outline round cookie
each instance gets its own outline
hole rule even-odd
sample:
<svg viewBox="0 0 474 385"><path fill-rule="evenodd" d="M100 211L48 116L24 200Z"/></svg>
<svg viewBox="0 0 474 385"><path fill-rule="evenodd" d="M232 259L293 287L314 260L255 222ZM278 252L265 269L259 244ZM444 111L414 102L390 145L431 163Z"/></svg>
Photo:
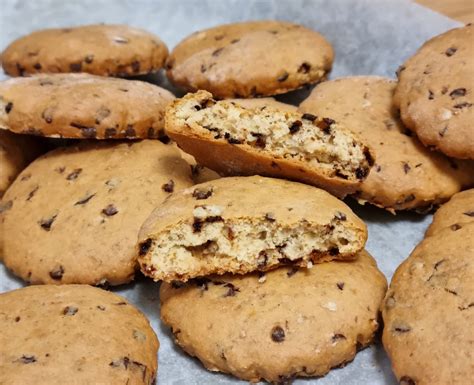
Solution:
<svg viewBox="0 0 474 385"><path fill-rule="evenodd" d="M430 236L446 228L456 229L463 225L474 221L474 189L470 189L456 194L445 204L439 208L433 217L433 221L426 232L426 236Z"/></svg>
<svg viewBox="0 0 474 385"><path fill-rule="evenodd" d="M355 196L361 204L367 202L391 211L411 209L425 210L435 205L443 202L466 186L474 184L474 161L455 161L439 153L433 152L424 147L403 125L392 102L392 96L397 83L386 78L371 76L358 76L338 79L321 83L299 107L301 112L310 113L320 116L329 116L359 136L371 149L375 157L375 163L368 176L361 184Z"/></svg>
<svg viewBox="0 0 474 385"><path fill-rule="evenodd" d="M314 31L297 24L271 20L236 23L218 26L192 34L177 45L170 54L166 65L168 78L176 85L191 91L202 89L209 91L218 98L244 98L279 94L321 81L331 69L334 54L331 46L324 37Z"/></svg>
<svg viewBox="0 0 474 385"><path fill-rule="evenodd" d="M35 158L43 152L44 146L33 138L17 135L6 130L0 129L0 199L7 189L21 171Z"/></svg>
<svg viewBox="0 0 474 385"><path fill-rule="evenodd" d="M471 382L474 377L473 347L474 343L474 223L470 222L458 228L445 228L434 235L426 238L418 245L407 260L399 266L393 278L383 306L383 317L384 321L383 342L392 364L396 376L402 385L464 385Z"/></svg>
<svg viewBox="0 0 474 385"><path fill-rule="evenodd" d="M87 74L48 74L22 78L14 78L0 83L0 126L17 133L24 133L49 137L110 139L121 138L158 138L163 136L165 107L175 98L170 92L162 88L145 82L101 77Z"/></svg>
<svg viewBox="0 0 474 385"><path fill-rule="evenodd" d="M187 353L200 359L206 368L212 371L222 371L252 382L257 382L262 379L276 383L287 383L293 378L299 376L322 376L334 367L343 365L353 359L357 350L371 343L378 328L378 313L386 288L385 276L377 269L375 261L367 252L362 251L354 262L330 262L316 265L310 269L280 268L261 275L253 274L242 276L228 275L197 279L186 284L162 284L160 292L162 321L171 327L176 341Z"/></svg>
<svg viewBox="0 0 474 385"><path fill-rule="evenodd" d="M258 270L265 271L287 262L309 267L312 263L336 259L352 259L364 247L367 237L366 225L342 202L324 191L308 185L277 179L254 176L221 178L173 193L170 197L153 211L140 230L138 253L142 272L156 280L183 280L211 274L237 273L242 274Z"/></svg>
<svg viewBox="0 0 474 385"><path fill-rule="evenodd" d="M14 41L4 50L1 56L1 63L5 72L11 76L21 76L39 73L59 73L82 72L105 76L135 76L157 71L163 66L168 54L168 50L165 44L156 36L144 30L124 25L109 25L99 24L65 28L46 29L33 32Z"/></svg>
<svg viewBox="0 0 474 385"><path fill-rule="evenodd" d="M0 383L5 384L40 385L44 384L57 385L66 383L73 384L90 384L113 385L118 384L141 385L151 385L154 381L157 369L157 355L159 342L146 317L123 298L110 292L84 285L66 285L62 286L49 285L45 286L32 286L0 294L0 307L2 311L0 317Z"/></svg>
<svg viewBox="0 0 474 385"><path fill-rule="evenodd" d="M0 217L2 254L3 262L14 274L31 283L63 284L78 283L115 285L128 282L133 279L137 266L135 247L139 229L152 210L174 191L191 186L190 169L175 149L160 142L147 140L142 142L114 143L84 142L75 146L57 149L31 163L18 177L4 195Z"/></svg>
<svg viewBox="0 0 474 385"><path fill-rule="evenodd" d="M433 149L437 149L452 157L474 159L474 92L474 26L470 24L463 27L451 30L435 37L428 41L397 71L399 82L394 98L395 105L399 106L403 122L416 133L420 140L427 146Z"/></svg>

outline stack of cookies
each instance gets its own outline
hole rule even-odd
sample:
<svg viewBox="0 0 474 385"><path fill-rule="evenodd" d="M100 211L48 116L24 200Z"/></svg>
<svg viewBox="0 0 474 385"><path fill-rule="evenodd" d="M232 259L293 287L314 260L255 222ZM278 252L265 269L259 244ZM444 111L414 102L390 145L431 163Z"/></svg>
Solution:
<svg viewBox="0 0 474 385"><path fill-rule="evenodd" d="M72 364L77 384L152 384L156 378L158 341L147 319L127 301L102 289L131 282L138 271L160 282L161 320L171 328L177 344L210 370L224 372L252 382L288 383L295 377L321 376L353 359L357 351L373 342L379 326L379 311L384 301L384 343L402 384L462 383L463 378L474 375L467 356L473 335L468 334L462 351L453 351L449 358L456 365L437 379L436 360L427 365L424 351L433 350L441 357L442 348L462 338L443 329L447 342L435 344L432 337L440 331L423 312L451 295L449 315L457 308L464 313L449 320L469 329L473 290L468 258L474 254L474 245L460 246L455 237L473 238L470 192L458 193L474 183L472 112L474 71L471 26L450 31L425 44L399 71L399 82L374 76L349 77L326 81L335 56L329 42L317 32L296 24L278 21L259 21L223 25L192 34L170 52L160 38L140 29L116 25L96 25L38 31L15 41L1 54L3 68L12 78L0 84L0 133L2 177L0 181L0 257L8 270L33 286L0 295L0 302L7 311L0 324L6 332L0 340L0 383L62 383L60 374ZM411 209L423 214L458 194L438 212L425 240L399 269L384 300L387 281L366 249L367 226L341 199L347 196L392 212ZM133 78L156 72L163 68L173 85L191 92L179 99L164 88ZM318 84L298 107L276 101L273 96ZM425 250L453 244L442 260ZM36 137L46 137L53 150L34 160L45 149ZM432 276L416 273L433 268ZM423 296L411 294L424 289Z"/></svg>

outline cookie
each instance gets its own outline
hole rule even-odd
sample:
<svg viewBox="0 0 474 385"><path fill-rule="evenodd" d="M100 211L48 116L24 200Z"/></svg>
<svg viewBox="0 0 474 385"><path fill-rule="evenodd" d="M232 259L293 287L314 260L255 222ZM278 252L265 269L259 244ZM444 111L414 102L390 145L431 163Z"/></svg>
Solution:
<svg viewBox="0 0 474 385"><path fill-rule="evenodd" d="M66 383L75 384L108 384L150 385L154 383L157 367L158 340L145 316L123 298L110 292L84 285L67 285L61 286L50 285L46 286L32 286L0 294L0 327L2 331L0 338L0 383L5 384L57 385Z"/></svg>
<svg viewBox="0 0 474 385"><path fill-rule="evenodd" d="M0 129L0 199L7 189L15 179L16 177L30 162L44 151L44 145L33 138L30 137L17 135L8 131Z"/></svg>
<svg viewBox="0 0 474 385"><path fill-rule="evenodd" d="M458 227L446 228L424 239L415 249L407 260L397 269L384 302L383 313L384 324L383 343L392 363L393 371L402 385L462 385L470 383L474 376L473 352L474 340L474 273L474 222Z"/></svg>
<svg viewBox="0 0 474 385"><path fill-rule="evenodd" d="M472 124L474 120L474 46L472 42L474 38L474 25L468 25L463 27L451 30L435 37L428 41L409 59L398 70L399 85L396 90L394 100L396 105L400 107L402 121L417 134L421 142L432 149L436 149L452 157L474 159L474 128Z"/></svg>
<svg viewBox="0 0 474 385"><path fill-rule="evenodd" d="M171 327L176 341L187 353L198 358L210 371L221 371L252 382L263 380L279 383L288 383L295 377L322 376L334 367L343 365L353 359L357 350L370 344L378 327L378 313L386 288L385 276L377 269L375 261L367 252L361 251L354 262L331 262L318 264L309 269L289 267L282 267L263 274L212 276L191 281L187 284L163 283L160 290L161 316L164 323Z"/></svg>
<svg viewBox="0 0 474 385"><path fill-rule="evenodd" d="M314 31L297 24L280 21L254 21L222 25L194 33L178 44L171 53L166 64L168 78L176 85L190 91L202 89L210 91L218 98L243 98L281 94L323 80L332 67L334 53L331 45L323 36Z"/></svg>
<svg viewBox="0 0 474 385"><path fill-rule="evenodd" d="M128 282L133 279L137 265L135 249L139 229L152 210L174 191L192 185L189 167L176 150L158 141L143 141L126 143L110 143L86 142L75 146L57 149L31 163L18 177L4 195L0 217L2 254L4 264L16 275L33 284L61 284L78 283L115 285Z"/></svg>
<svg viewBox="0 0 474 385"><path fill-rule="evenodd" d="M447 200L465 186L474 184L474 161L456 161L448 158L442 154L428 150L402 125L392 101L396 82L381 77L369 76L358 76L338 79L322 83L315 88L310 95L299 107L301 112L322 116L329 116L359 136L372 150L377 161L366 179L362 182L355 196L360 203L368 202L393 212L397 210L416 209L424 212L431 207Z"/></svg>
<svg viewBox="0 0 474 385"><path fill-rule="evenodd" d="M199 163L212 169L223 175L261 175L291 179L321 187L340 197L355 191L368 174L373 163L373 158L369 148L353 134L330 118L279 110L271 108L246 108L229 101L215 101L209 92L201 91L176 100L167 107L165 118L165 132L185 151L194 156Z"/></svg>
<svg viewBox="0 0 474 385"><path fill-rule="evenodd" d="M163 66L168 54L168 50L165 44L156 36L144 30L124 25L109 25L99 24L65 28L45 29L33 32L14 41L4 50L1 56L1 63L5 73L11 76L23 76L38 73L60 73L83 72L104 76L135 76L157 71Z"/></svg>
<svg viewBox="0 0 474 385"><path fill-rule="evenodd" d="M468 223L474 222L474 189L470 189L456 194L445 204L439 208L433 217L433 221L426 232L426 236L432 235L446 228L457 229Z"/></svg>
<svg viewBox="0 0 474 385"><path fill-rule="evenodd" d="M56 74L52 75L40 75L24 78L14 78L0 83L0 126L17 133L24 133L49 137L110 139L121 138L158 138L163 136L165 107L175 98L170 92L157 86L144 82L101 77L87 74Z"/></svg>
<svg viewBox="0 0 474 385"><path fill-rule="evenodd" d="M257 270L265 271L284 263L292 263L303 266L309 266L313 263L335 259L353 259L356 253L363 248L367 239L366 226L344 203L322 190L299 183L257 176L222 178L175 192L152 212L140 231L138 253L142 272L156 280L187 280L191 278L212 274L237 273L242 274Z"/></svg>

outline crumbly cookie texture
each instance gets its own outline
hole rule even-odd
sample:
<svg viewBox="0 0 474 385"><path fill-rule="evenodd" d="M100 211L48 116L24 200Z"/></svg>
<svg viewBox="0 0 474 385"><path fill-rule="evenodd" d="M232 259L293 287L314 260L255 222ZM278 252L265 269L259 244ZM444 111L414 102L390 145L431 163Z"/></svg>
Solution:
<svg viewBox="0 0 474 385"><path fill-rule="evenodd" d="M165 126L166 132L185 151L193 155L198 162L224 175L263 175L293 179L323 187L336 195L341 196L354 191L367 176L373 163L373 157L368 147L349 131L339 125L333 119L320 117L310 114L302 114L270 108L246 108L229 101L215 101L210 93L203 90L176 100L169 105L166 112Z"/></svg>
<svg viewBox="0 0 474 385"><path fill-rule="evenodd" d="M324 191L313 187L293 182L256 176L223 178L191 187L174 193L153 212L142 227L139 237L138 254L142 272L156 280L170 281L175 280L185 281L191 278L212 274L237 273L242 274L257 270L266 271L286 262L309 267L315 262L337 259L353 259L356 253L364 247L367 237L366 226L345 204Z"/></svg>
<svg viewBox="0 0 474 385"><path fill-rule="evenodd" d="M162 283L160 291L162 321L171 327L176 341L187 353L198 358L210 371L222 371L252 382L265 380L276 383L289 383L294 377L324 376L331 368L343 365L353 359L357 350L370 344L379 325L378 318L379 308L386 290L386 280L378 269L374 260L367 252L361 251L353 262L342 262L335 261L315 265L310 269L291 267L282 267L263 274L213 276L193 280L186 284L178 283Z"/></svg>
<svg viewBox="0 0 474 385"><path fill-rule="evenodd" d="M474 159L474 127L472 123L474 119L474 46L472 42L474 38L474 27L471 23L463 27L450 30L429 40L406 62L397 71L399 82L394 97L394 102L400 109L401 117L404 123L417 134L422 143L430 148L435 149L455 158Z"/></svg>
<svg viewBox="0 0 474 385"><path fill-rule="evenodd" d="M44 286L32 286L0 294L0 327L2 331L0 338L0 383L30 385L44 384L57 385L64 383L114 385L118 384L141 385L150 385L154 383L157 367L158 340L145 316L123 298L110 292L84 285L67 285L61 286L48 285Z"/></svg>
<svg viewBox="0 0 474 385"><path fill-rule="evenodd" d="M103 139L113 139L162 138L164 134L164 118L165 108L175 98L170 92L160 87L141 81L134 81L96 76L87 74L45 74L30 77L9 79L0 83L0 127L5 128L17 133L60 138Z"/></svg>
<svg viewBox="0 0 474 385"><path fill-rule="evenodd" d="M25 76L38 73L67 73L84 72L104 76L135 76L157 71L163 66L168 54L168 50L165 44L156 36L144 30L124 25L110 25L98 24L66 28L56 28L39 30L15 40L2 52L1 63L5 72L11 76Z"/></svg>
<svg viewBox="0 0 474 385"><path fill-rule="evenodd" d="M175 149L158 141L146 140L139 142L117 143L93 142L83 142L77 145L56 149L31 163L18 177L4 195L0 209L0 243L2 247L2 258L5 266L22 279L33 284L64 284L77 283L115 285L131 281L134 277L137 264L135 249L139 229L152 210L173 192L192 185L189 166Z"/></svg>
<svg viewBox="0 0 474 385"><path fill-rule="evenodd" d="M194 33L178 44L171 53L166 63L167 75L173 83L190 91L202 89L210 91L218 98L245 98L281 94L323 80L332 67L334 53L331 45L321 34L300 25L286 22L268 20L229 24L216 27Z"/></svg>
<svg viewBox="0 0 474 385"><path fill-rule="evenodd" d="M414 134L405 127L399 119L397 110L393 103L393 93L397 84L394 80L373 76L357 76L336 79L322 83L315 88L310 95L299 107L300 112L323 116L329 116L361 138L370 148L375 155L376 161L367 179L362 182L354 196L362 205L367 202L391 211L413 209L424 212L448 199L463 188L474 184L474 162L451 159L438 152L431 151L422 145Z"/></svg>
<svg viewBox="0 0 474 385"><path fill-rule="evenodd" d="M474 189L470 189L456 194L445 204L439 208L433 217L433 221L426 232L426 236L430 236L446 228L457 229L468 223L474 222Z"/></svg>
<svg viewBox="0 0 474 385"><path fill-rule="evenodd" d="M384 322L383 343L392 363L393 371L402 385L442 385L446 384L464 385L474 378L474 367L472 357L472 348L474 344L474 283L473 279L474 273L474 222L470 222L443 228L424 239L415 249L406 261L399 266L393 278L383 306L383 316Z"/></svg>

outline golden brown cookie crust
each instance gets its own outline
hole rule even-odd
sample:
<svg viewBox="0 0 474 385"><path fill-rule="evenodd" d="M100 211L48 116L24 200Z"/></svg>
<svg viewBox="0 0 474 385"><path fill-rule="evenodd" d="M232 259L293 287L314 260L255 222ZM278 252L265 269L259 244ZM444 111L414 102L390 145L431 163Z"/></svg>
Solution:
<svg viewBox="0 0 474 385"><path fill-rule="evenodd" d="M92 139L148 138L152 139L163 137L165 108L175 98L170 92L162 88L145 82L101 77L87 74L55 74L53 75L40 75L24 78L14 78L0 83L0 126L14 132L51 137Z"/></svg>
<svg viewBox="0 0 474 385"><path fill-rule="evenodd" d="M84 72L104 76L132 76L141 75L156 71L163 67L168 54L168 50L165 44L156 36L144 30L124 25L111 25L97 24L66 28L58 28L39 30L15 40L4 50L1 56L1 62L5 73L11 76L23 76L38 73L59 73Z"/></svg>
<svg viewBox="0 0 474 385"><path fill-rule="evenodd" d="M173 191L191 186L190 168L175 149L158 141L147 140L139 142L119 143L84 142L79 145L57 149L31 163L18 177L3 197L3 211L0 215L2 254L4 264L16 275L29 282L36 284L61 284L78 283L115 285L132 281L137 267L135 249L139 228L154 208Z"/></svg>
<svg viewBox="0 0 474 385"><path fill-rule="evenodd" d="M354 262L330 262L316 265L309 270L292 267L282 267L262 275L253 274L242 276L231 275L213 276L192 281L185 285L163 283L160 292L162 321L171 327L176 341L187 353L200 359L206 368L213 371L222 371L252 382L257 382L262 379L276 383L282 383L296 377L323 376L332 368L353 360L358 349L371 343L378 326L377 318L380 304L386 291L386 281L372 257L363 250Z"/></svg>
<svg viewBox="0 0 474 385"><path fill-rule="evenodd" d="M194 33L185 39L174 48L167 61L167 74L173 83L189 91L204 89L210 91L218 98L244 98L279 94L321 81L331 68L334 55L332 47L324 37L316 32L300 25L281 21L272 21L268 20L223 25ZM263 49L266 55L261 55Z"/></svg>
<svg viewBox="0 0 474 385"><path fill-rule="evenodd" d="M398 71L399 83L394 96L394 102L400 109L402 121L416 133L422 143L431 148L436 149L452 157L467 159L474 159L474 127L472 123L474 119L474 47L472 43L474 39L474 25L467 26L451 30L435 37L425 43Z"/></svg>
<svg viewBox="0 0 474 385"><path fill-rule="evenodd" d="M44 384L57 385L66 383L113 385L117 384L148 385L154 383L157 367L158 340L145 316L122 297L112 293L85 285L32 286L0 294L0 307L2 311L0 318L0 383L29 385Z"/></svg>
<svg viewBox="0 0 474 385"><path fill-rule="evenodd" d="M356 198L362 203L368 202L391 211L413 209L424 210L445 201L466 186L474 184L474 163L470 161L458 161L450 159L442 154L428 150L402 124L392 100L396 82L386 78L371 76L359 76L342 78L322 83L315 88L310 95L299 107L300 111L320 116L330 116L356 134L371 148L375 155L376 161L366 180L361 183Z"/></svg>

